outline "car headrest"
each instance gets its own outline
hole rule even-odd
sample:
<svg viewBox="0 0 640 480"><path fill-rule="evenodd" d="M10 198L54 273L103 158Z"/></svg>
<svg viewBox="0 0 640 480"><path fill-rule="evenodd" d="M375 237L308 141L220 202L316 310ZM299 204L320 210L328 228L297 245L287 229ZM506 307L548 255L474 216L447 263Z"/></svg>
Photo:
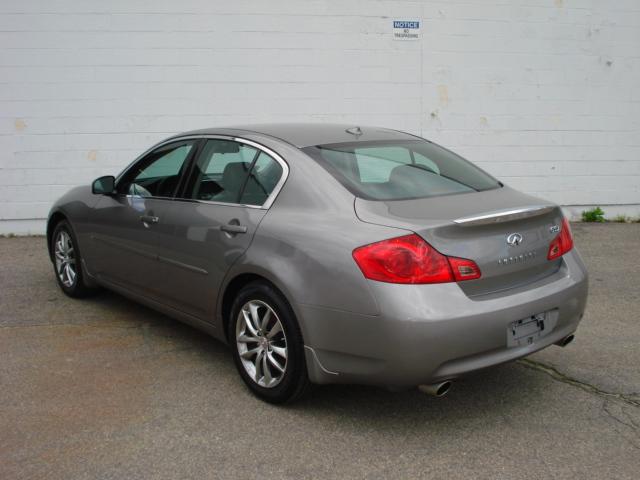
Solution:
<svg viewBox="0 0 640 480"><path fill-rule="evenodd" d="M223 171L222 180L222 184L225 190L229 191L238 192L244 182L250 167L250 164L246 162L233 162L226 165Z"/></svg>
<svg viewBox="0 0 640 480"><path fill-rule="evenodd" d="M418 164L404 164L393 168L390 173L389 182L394 183L403 182L407 180L416 180L416 176L424 178L423 175L426 173L436 173L428 167Z"/></svg>
<svg viewBox="0 0 640 480"><path fill-rule="evenodd" d="M212 143L211 153L213 154L238 153L240 150L240 146L237 142L231 141L226 141L222 140L218 141Z"/></svg>

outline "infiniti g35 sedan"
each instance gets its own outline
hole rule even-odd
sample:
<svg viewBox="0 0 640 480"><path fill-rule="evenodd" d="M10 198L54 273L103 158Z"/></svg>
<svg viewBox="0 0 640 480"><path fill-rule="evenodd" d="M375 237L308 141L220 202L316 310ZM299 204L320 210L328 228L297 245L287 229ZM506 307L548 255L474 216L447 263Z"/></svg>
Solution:
<svg viewBox="0 0 640 480"><path fill-rule="evenodd" d="M558 206L512 189L454 153L419 137L389 129L328 124L281 124L209 129L179 134L153 146L117 176L98 177L91 186L74 188L55 203L49 215L47 231L49 251L59 287L70 297L83 297L104 286L205 331L230 345L238 372L251 391L268 402L281 403L298 398L312 384L345 383L370 384L396 389L415 387L434 395L443 395L455 379L476 370L517 359L554 344L563 346L571 341L585 309L588 282L586 269L573 243L570 227Z"/></svg>

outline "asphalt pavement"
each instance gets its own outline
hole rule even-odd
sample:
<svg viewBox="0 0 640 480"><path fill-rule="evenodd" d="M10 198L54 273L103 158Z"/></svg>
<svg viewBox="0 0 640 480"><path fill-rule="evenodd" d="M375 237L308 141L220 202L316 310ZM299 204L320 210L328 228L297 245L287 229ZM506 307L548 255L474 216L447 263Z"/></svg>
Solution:
<svg viewBox="0 0 640 480"><path fill-rule="evenodd" d="M552 347L520 361L483 371L458 381L446 397L434 399L415 390L394 393L366 386L319 386L304 400L286 407L270 406L253 397L240 380L227 347L201 332L107 291L85 301L66 298L56 285L43 237L0 238L0 479L108 479L377 478L518 479L523 478L640 479L640 224L573 224L575 240L591 274L589 305L575 341L566 348Z"/></svg>

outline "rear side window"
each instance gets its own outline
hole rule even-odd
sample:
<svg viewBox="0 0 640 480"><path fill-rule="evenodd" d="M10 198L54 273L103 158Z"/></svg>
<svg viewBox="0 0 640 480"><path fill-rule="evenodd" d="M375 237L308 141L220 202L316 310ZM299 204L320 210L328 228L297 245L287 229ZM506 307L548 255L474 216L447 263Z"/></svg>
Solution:
<svg viewBox="0 0 640 480"><path fill-rule="evenodd" d="M282 166L270 156L262 151L257 158L247 180L242 194L240 203L251 205L262 205L275 188L281 178L283 171Z"/></svg>
<svg viewBox="0 0 640 480"><path fill-rule="evenodd" d="M185 193L186 198L227 203L239 203L241 191L245 183L252 164L259 152L256 148L233 141L216 139L207 141L196 161L189 181Z"/></svg>
<svg viewBox="0 0 640 480"><path fill-rule="evenodd" d="M263 151L245 144L229 140L222 140L208 140L198 157L185 190L185 198L217 202L241 204L260 206L264 203L275 188L281 178L283 171L280 164Z"/></svg>
<svg viewBox="0 0 640 480"><path fill-rule="evenodd" d="M380 141L325 145L308 147L303 150L322 165L356 196L374 200L395 200L419 198L500 188L501 184L489 175L454 153L427 141L410 140L388 142Z"/></svg>

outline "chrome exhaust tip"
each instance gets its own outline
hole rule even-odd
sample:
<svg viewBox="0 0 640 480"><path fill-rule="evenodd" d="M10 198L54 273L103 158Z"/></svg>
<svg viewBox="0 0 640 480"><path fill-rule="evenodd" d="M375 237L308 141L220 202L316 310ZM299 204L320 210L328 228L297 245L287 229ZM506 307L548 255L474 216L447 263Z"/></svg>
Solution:
<svg viewBox="0 0 640 480"><path fill-rule="evenodd" d="M418 388L421 392L437 397L441 397L447 394L453 383L449 380L433 384L423 385L419 385Z"/></svg>
<svg viewBox="0 0 640 480"><path fill-rule="evenodd" d="M575 337L573 334L571 334L562 339L558 342L555 344L562 347L565 347L573 341Z"/></svg>

